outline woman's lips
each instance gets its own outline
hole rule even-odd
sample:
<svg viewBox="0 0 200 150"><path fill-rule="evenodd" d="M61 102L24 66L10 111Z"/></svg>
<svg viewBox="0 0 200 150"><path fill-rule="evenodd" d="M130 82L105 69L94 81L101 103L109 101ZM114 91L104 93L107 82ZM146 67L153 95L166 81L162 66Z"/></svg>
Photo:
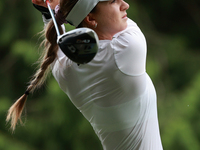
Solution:
<svg viewBox="0 0 200 150"><path fill-rule="evenodd" d="M125 14L122 18L125 19L123 18L127 18L127 14Z"/></svg>

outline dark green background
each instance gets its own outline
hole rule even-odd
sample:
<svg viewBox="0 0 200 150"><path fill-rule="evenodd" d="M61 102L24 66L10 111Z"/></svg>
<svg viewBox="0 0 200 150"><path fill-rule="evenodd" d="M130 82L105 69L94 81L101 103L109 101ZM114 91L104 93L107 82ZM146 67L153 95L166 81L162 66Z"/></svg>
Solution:
<svg viewBox="0 0 200 150"><path fill-rule="evenodd" d="M58 85L51 75L48 79L43 88L39 90L33 95L29 96L23 116L25 126L18 126L14 134L9 131L9 127L5 122L7 110L14 101L24 93L28 82L36 67L35 63L40 54L38 49L41 39L37 33L43 29L43 24L40 13L33 8L30 0L1 0L0 3L0 89L0 150L102 150L101 144L89 124L72 104L65 94L59 89ZM128 11L128 16L136 22L146 36L148 44L147 71L151 77L156 87L158 98L158 110L161 135L163 146L165 150L200 150L200 71L199 67L200 61L200 43L199 39L200 29L200 1L194 0L156 0L152 1L146 0L129 0L130 7ZM69 30L69 26L65 27Z"/></svg>

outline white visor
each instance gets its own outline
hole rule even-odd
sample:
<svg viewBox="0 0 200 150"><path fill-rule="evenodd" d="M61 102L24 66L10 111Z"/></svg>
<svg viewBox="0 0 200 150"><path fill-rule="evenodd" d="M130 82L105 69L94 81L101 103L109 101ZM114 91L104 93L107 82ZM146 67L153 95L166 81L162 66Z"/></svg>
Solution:
<svg viewBox="0 0 200 150"><path fill-rule="evenodd" d="M67 17L66 18L67 22L75 26L76 28L83 20L92 10L97 4L98 2L103 1L110 1L108 0L78 0L78 1L69 13Z"/></svg>

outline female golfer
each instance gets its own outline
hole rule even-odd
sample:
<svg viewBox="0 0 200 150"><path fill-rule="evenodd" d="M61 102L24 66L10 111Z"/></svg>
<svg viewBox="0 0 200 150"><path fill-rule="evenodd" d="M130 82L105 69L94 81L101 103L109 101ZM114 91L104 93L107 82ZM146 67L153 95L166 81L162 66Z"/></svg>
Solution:
<svg viewBox="0 0 200 150"><path fill-rule="evenodd" d="M41 62L41 66L32 79L25 93L16 103L12 105L8 112L7 121L11 120L11 126L14 130L17 122L20 117L25 102L28 94L33 92L37 87L41 86L48 72L48 68L51 67L52 72L60 87L68 96L73 103L90 123L101 142L104 150L163 150L160 137L157 113L157 101L155 89L150 78L145 70L147 48L145 38L137 24L128 18L126 11L130 6L122 0L60 0L60 4L57 6L59 0L52 0L51 3L52 8L56 7L57 10L55 16L61 33L63 33L63 23L67 22L76 27L85 27L93 29L97 33L99 40L99 47L98 52L92 61L87 64L82 65L78 65L70 60L63 53L59 48L56 41L57 37L53 22L49 22L45 29L46 38L45 43L45 54ZM31 0L34 4L46 7L46 4L41 0ZM43 20L47 23L47 18Z"/></svg>

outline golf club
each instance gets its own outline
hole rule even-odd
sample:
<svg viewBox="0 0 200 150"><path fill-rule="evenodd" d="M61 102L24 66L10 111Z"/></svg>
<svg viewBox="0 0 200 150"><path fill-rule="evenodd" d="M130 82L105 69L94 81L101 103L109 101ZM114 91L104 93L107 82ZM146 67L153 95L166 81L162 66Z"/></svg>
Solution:
<svg viewBox="0 0 200 150"><path fill-rule="evenodd" d="M47 5L50 13L53 20L54 24L57 34L58 38L57 37L57 42L60 48L65 55L74 62L78 64L85 64L90 62L95 56L98 50L99 40L97 35L94 30L87 28L78 28L65 33L61 35L60 34L53 11L50 6L49 1L50 0L44 0L44 3L45 1Z"/></svg>

